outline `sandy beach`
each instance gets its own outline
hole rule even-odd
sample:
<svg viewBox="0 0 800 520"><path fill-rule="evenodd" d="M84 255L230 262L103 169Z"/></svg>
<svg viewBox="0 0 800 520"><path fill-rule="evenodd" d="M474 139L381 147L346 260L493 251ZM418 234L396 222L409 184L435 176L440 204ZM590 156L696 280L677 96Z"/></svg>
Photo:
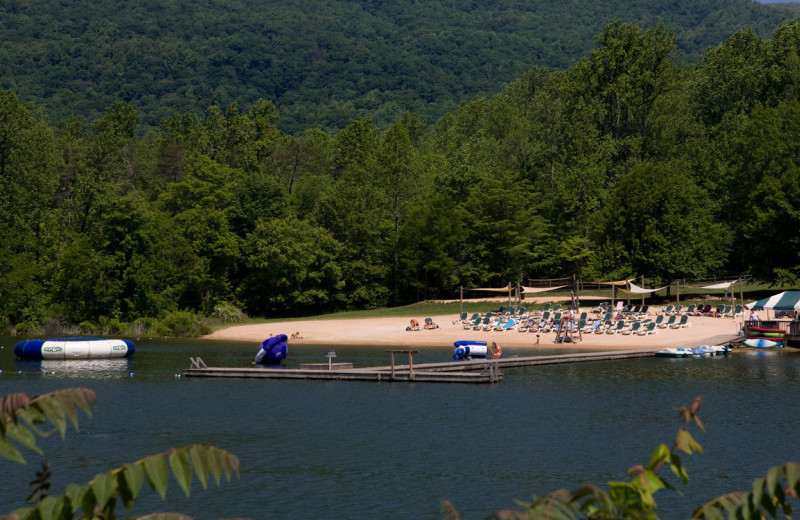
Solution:
<svg viewBox="0 0 800 520"><path fill-rule="evenodd" d="M212 339L259 343L270 336L282 333L288 336L299 332L301 339L290 339L290 344L297 345L334 344L385 347L410 347L417 348L451 346L457 340L486 340L517 349L536 348L536 334L514 330L502 331L483 331L465 330L461 322L453 323L459 317L452 315L442 316L430 316L439 328L414 331L405 330L412 318L422 323L427 316L411 316L404 318L385 318L276 322L265 324L234 326L216 331L205 338ZM554 344L555 333L539 333L539 347L557 348L562 347L572 349L576 347L601 350L650 349L656 350L668 347L686 347L718 343L721 336L735 337L740 327L741 319L689 316L690 326L679 329L667 328L657 329L658 333L646 335L598 334L582 334L582 341L575 344Z"/></svg>

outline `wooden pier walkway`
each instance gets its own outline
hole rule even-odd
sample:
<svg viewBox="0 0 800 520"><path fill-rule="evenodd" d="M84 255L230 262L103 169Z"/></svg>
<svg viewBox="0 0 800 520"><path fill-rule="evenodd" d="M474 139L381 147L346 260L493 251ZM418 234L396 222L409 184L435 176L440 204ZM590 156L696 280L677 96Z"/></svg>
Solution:
<svg viewBox="0 0 800 520"><path fill-rule="evenodd" d="M382 366L358 368L334 367L330 370L257 367L257 368L208 367L198 358L191 358L192 367L181 370L184 377L231 378L300 379L367 381L386 381L472 383L496 383L502 380L502 369L533 366L626 359L654 356L655 350L629 350L537 356L521 356L493 359L479 359L433 363ZM406 353L410 356L419 351L407 351L393 350L391 354Z"/></svg>

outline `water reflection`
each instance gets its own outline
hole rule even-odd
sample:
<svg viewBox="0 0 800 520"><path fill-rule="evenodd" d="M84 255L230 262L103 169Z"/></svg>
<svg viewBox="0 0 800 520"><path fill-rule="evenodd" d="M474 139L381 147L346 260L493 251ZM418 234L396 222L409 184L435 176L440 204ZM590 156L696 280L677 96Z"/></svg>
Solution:
<svg viewBox="0 0 800 520"><path fill-rule="evenodd" d="M117 379L136 375L133 371L134 361L130 358L119 358L117 359L56 360L41 360L37 361L16 359L14 363L18 374L29 375L33 374L55 378Z"/></svg>

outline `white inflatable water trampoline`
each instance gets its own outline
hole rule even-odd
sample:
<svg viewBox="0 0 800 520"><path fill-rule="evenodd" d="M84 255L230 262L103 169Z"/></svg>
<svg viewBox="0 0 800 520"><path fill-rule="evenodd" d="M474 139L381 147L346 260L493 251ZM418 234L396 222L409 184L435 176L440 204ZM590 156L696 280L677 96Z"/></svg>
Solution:
<svg viewBox="0 0 800 520"><path fill-rule="evenodd" d="M14 352L17 357L24 360L60 360L83 359L103 359L131 357L135 350L134 343L128 340L85 337L66 337L43 340L27 340L18 342L15 347Z"/></svg>

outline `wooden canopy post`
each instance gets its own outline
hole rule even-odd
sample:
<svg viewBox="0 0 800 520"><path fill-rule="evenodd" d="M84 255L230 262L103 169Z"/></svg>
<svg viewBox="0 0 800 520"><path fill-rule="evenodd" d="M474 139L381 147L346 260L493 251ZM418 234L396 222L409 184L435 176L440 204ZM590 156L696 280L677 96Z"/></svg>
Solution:
<svg viewBox="0 0 800 520"><path fill-rule="evenodd" d="M641 286L644 290L644 275L641 275ZM642 293L642 306L646 305L645 304L645 293Z"/></svg>
<svg viewBox="0 0 800 520"><path fill-rule="evenodd" d="M743 280L741 276L739 280L740 284L740 299L742 302L742 306L743 308L741 313L742 317L741 322L741 328L744 329L744 317L745 311L743 295Z"/></svg>

